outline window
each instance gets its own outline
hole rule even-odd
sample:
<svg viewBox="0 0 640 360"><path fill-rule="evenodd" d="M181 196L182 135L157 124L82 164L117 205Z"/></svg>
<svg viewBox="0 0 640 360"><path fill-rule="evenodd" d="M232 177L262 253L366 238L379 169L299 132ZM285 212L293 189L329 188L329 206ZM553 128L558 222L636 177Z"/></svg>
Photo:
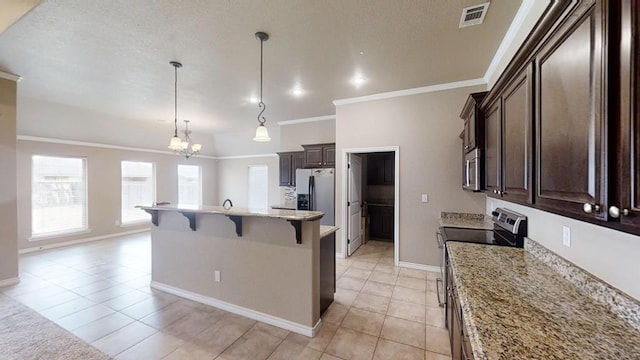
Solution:
<svg viewBox="0 0 640 360"><path fill-rule="evenodd" d="M151 205L155 200L155 182L154 167L152 163L123 161L121 163L121 224L128 224L146 221L150 221L150 215L140 209L134 207L138 205Z"/></svg>
<svg viewBox="0 0 640 360"><path fill-rule="evenodd" d="M36 237L87 230L87 200L86 159L80 158L55 157L35 155L32 158L32 236Z"/></svg>
<svg viewBox="0 0 640 360"><path fill-rule="evenodd" d="M198 207L202 205L202 197L201 170L199 166L191 165L178 165L178 201L179 205L194 206Z"/></svg>
<svg viewBox="0 0 640 360"><path fill-rule="evenodd" d="M254 166L249 166L249 172L248 207L252 209L268 209L268 166L264 165L256 165Z"/></svg>

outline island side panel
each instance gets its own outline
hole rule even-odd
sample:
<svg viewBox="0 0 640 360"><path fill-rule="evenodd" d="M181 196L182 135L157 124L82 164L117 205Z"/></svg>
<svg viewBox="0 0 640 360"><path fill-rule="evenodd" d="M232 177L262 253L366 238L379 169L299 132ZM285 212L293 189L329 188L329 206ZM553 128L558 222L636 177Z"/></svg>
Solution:
<svg viewBox="0 0 640 360"><path fill-rule="evenodd" d="M243 216L243 237L235 235L235 224L224 215L212 214L197 214L197 231L189 229L188 219L176 212L164 211L160 214L160 226L152 228L152 281L160 283L270 315L308 327L314 327L320 318L319 261L319 221L302 221L302 244L296 244L294 228L286 220ZM214 273L217 269L221 274L221 282L215 282Z"/></svg>

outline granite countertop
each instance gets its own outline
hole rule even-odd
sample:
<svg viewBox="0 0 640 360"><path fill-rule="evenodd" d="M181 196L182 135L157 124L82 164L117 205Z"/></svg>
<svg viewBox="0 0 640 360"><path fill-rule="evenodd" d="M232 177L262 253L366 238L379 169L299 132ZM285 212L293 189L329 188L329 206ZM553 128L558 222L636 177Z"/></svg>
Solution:
<svg viewBox="0 0 640 360"><path fill-rule="evenodd" d="M333 226L324 225L320 225L320 238L322 238L331 234L339 230L339 227Z"/></svg>
<svg viewBox="0 0 640 360"><path fill-rule="evenodd" d="M297 209L295 205L289 205L282 204L278 205L272 205L271 208L277 210L295 210Z"/></svg>
<svg viewBox="0 0 640 360"><path fill-rule="evenodd" d="M440 219L440 226L443 227L465 228L478 229L493 230L493 221L491 216L483 214L467 213L441 212Z"/></svg>
<svg viewBox="0 0 640 360"><path fill-rule="evenodd" d="M582 293L571 283L531 254L522 249L455 242L446 242L466 327L476 359L640 359L640 332L596 301Z"/></svg>
<svg viewBox="0 0 640 360"><path fill-rule="evenodd" d="M269 209L254 209L238 208L234 207L227 209L221 206L187 206L158 205L154 206L138 206L136 207L145 210L172 211L193 213L206 214L220 214L230 216L240 216L259 217L276 218L290 220L311 221L320 219L324 216L324 212L316 211L308 211Z"/></svg>

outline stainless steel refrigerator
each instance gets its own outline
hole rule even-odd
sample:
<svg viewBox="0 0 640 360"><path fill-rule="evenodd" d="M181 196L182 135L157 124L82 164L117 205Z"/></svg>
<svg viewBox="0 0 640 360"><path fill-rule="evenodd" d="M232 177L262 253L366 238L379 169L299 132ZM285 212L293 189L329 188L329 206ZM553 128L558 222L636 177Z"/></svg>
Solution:
<svg viewBox="0 0 640 360"><path fill-rule="evenodd" d="M325 213L324 217L320 220L322 225L335 225L335 170L332 168L318 168L314 169L296 169L297 210L321 211Z"/></svg>

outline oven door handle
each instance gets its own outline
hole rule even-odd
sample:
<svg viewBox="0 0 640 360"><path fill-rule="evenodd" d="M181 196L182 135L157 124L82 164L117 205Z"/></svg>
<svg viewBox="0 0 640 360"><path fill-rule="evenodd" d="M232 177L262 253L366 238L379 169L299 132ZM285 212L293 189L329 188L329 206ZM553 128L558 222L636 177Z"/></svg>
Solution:
<svg viewBox="0 0 640 360"><path fill-rule="evenodd" d="M443 281L441 278L437 278L436 281L436 286L437 294L438 304L440 307L444 307L446 303L442 302L440 294L441 293L440 289L442 285Z"/></svg>
<svg viewBox="0 0 640 360"><path fill-rule="evenodd" d="M443 241L441 232L436 232L436 237L438 245L438 246L440 249L444 248L444 241Z"/></svg>

